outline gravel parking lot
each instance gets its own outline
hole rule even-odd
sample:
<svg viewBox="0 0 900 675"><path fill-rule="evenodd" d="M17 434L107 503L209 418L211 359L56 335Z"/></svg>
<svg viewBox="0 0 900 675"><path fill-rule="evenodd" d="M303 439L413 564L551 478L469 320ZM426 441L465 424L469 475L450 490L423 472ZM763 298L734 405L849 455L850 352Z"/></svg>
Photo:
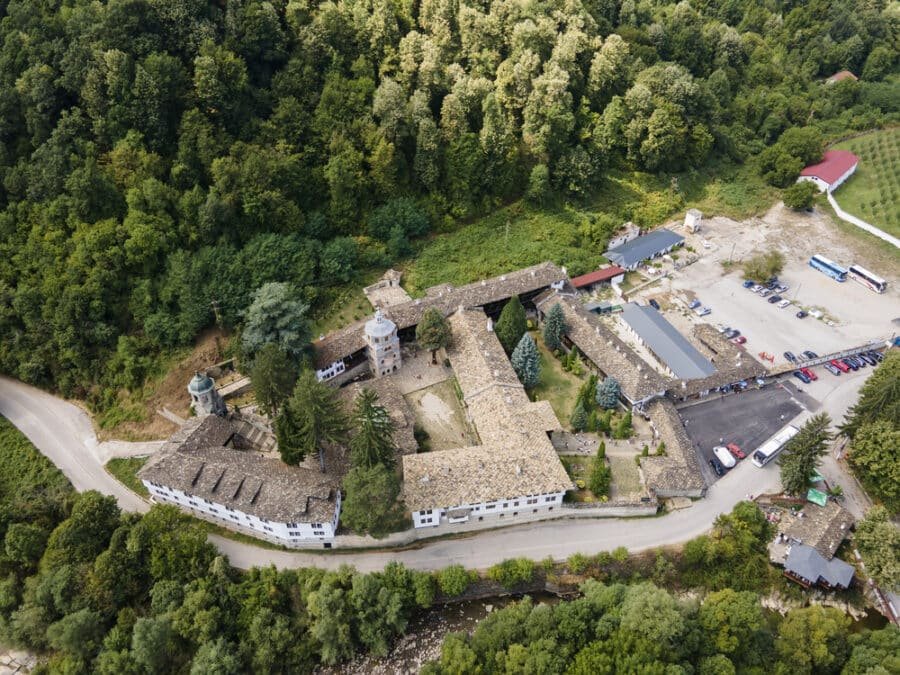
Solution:
<svg viewBox="0 0 900 675"><path fill-rule="evenodd" d="M758 390L751 390L693 405L679 410L689 437L694 441L708 485L718 479L708 464L714 446L724 443L734 442L749 455L802 411L802 407L791 398L791 394L779 385L774 385Z"/></svg>
<svg viewBox="0 0 900 675"><path fill-rule="evenodd" d="M896 267L882 260L874 260L845 246L840 233L814 217L799 223L786 221L792 217L774 210L762 218L741 223L725 218L712 218L704 222L704 229L699 238L709 241L711 248L696 247L701 259L676 273L665 285L676 293L694 294L713 311L702 320L713 324L720 323L739 330L747 339L746 350L757 359L760 351L775 355L775 364L784 363L784 351L801 352L806 349L822 354L890 336L894 330L892 320L900 316L900 290L896 276ZM731 259L736 261L773 248L781 250L787 262L779 278L790 287L782 296L793 303L782 309L742 287L742 272L737 265L727 274L721 262ZM846 265L856 262L871 269L889 281L887 292L879 295L850 280L841 284L808 266L809 255L819 252ZM821 310L835 325L809 316L799 320L795 315L799 308Z"/></svg>

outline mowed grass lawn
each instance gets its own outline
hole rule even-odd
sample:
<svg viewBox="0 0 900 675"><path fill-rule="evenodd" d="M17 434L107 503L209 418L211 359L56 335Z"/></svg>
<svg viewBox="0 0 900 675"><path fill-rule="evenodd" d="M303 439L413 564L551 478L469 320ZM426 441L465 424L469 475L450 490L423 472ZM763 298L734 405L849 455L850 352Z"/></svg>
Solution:
<svg viewBox="0 0 900 675"><path fill-rule="evenodd" d="M545 346L538 330L531 333L540 351L541 373L540 384L532 390L537 400L548 400L563 428L569 429L569 419L573 411L579 390L583 383L582 379L564 370L560 361Z"/></svg>
<svg viewBox="0 0 900 675"><path fill-rule="evenodd" d="M860 158L859 164L853 176L834 192L834 196L842 209L896 236L900 236L900 126L870 133L835 145L837 149L849 150Z"/></svg>
<svg viewBox="0 0 900 675"><path fill-rule="evenodd" d="M147 457L136 457L132 458L112 458L105 466L106 471L131 490L144 498L149 498L149 493L136 474L141 469L148 459Z"/></svg>

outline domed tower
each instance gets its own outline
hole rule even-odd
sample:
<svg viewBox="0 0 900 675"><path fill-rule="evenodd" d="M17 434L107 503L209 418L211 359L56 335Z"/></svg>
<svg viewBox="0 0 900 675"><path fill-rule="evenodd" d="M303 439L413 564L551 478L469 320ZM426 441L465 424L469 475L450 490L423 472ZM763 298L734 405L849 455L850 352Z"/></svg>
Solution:
<svg viewBox="0 0 900 675"><path fill-rule="evenodd" d="M365 338L367 345L371 370L376 379L397 370L401 364L401 359L398 334L396 325L391 321L383 316L382 312L377 310L374 319L368 321L365 325Z"/></svg>
<svg viewBox="0 0 900 675"><path fill-rule="evenodd" d="M187 387L189 393L191 397L191 406L195 411L198 416L213 414L220 416L224 416L226 412L226 406L220 394L216 391L215 387L214 380L206 374L197 371Z"/></svg>

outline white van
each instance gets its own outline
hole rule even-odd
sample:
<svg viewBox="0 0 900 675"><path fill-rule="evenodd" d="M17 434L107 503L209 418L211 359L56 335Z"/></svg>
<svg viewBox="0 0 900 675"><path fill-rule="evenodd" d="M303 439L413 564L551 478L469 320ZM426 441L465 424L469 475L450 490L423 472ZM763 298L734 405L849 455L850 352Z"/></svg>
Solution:
<svg viewBox="0 0 900 675"><path fill-rule="evenodd" d="M734 468L736 461L734 457L726 447L722 446L715 446L713 452L716 457L726 469Z"/></svg>

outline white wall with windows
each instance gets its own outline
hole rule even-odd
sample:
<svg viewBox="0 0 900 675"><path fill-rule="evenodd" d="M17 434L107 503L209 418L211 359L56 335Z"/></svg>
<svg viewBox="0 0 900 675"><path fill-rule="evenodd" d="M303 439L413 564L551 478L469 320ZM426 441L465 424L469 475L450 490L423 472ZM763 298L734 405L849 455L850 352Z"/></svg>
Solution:
<svg viewBox="0 0 900 675"><path fill-rule="evenodd" d="M514 518L518 516L531 515L540 511L552 510L562 504L564 492L528 495L476 504L466 504L449 507L426 509L412 512L414 528L435 527L439 525L483 520L487 517L499 519Z"/></svg>
<svg viewBox="0 0 900 675"><path fill-rule="evenodd" d="M192 515L203 518L232 529L238 529L258 537L290 547L303 546L321 542L330 548L338 526L341 504L341 493L337 490L334 514L330 522L273 522L174 488L145 480L141 481L156 502L174 504Z"/></svg>

